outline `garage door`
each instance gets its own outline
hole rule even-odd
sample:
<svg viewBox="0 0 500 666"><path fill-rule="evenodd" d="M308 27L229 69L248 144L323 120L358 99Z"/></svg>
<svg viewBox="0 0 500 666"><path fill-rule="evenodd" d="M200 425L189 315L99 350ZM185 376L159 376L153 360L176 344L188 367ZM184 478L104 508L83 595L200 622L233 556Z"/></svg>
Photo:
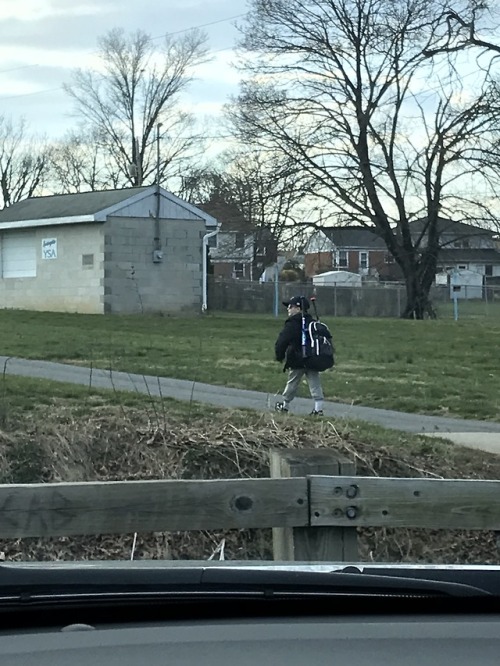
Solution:
<svg viewBox="0 0 500 666"><path fill-rule="evenodd" d="M28 233L20 234L4 234L1 241L2 267L2 278L36 277L36 253L35 238L34 234Z"/></svg>

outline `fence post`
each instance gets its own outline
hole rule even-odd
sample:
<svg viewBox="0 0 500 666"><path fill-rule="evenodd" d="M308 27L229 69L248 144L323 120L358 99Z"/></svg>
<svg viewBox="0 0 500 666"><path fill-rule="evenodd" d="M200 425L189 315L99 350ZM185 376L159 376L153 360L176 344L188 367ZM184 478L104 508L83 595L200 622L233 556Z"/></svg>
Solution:
<svg viewBox="0 0 500 666"><path fill-rule="evenodd" d="M358 560L357 537L356 528L324 527L300 527L296 528L273 528L273 556L275 561L318 561L353 562ZM289 449L272 451L270 456L271 478L305 477L309 475L352 476L356 474L355 463L331 449Z"/></svg>

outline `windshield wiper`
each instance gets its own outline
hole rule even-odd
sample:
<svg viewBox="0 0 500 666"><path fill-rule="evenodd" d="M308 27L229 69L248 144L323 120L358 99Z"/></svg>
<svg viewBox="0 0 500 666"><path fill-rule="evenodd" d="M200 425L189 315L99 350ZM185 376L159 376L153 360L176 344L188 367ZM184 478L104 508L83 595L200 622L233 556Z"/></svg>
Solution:
<svg viewBox="0 0 500 666"><path fill-rule="evenodd" d="M485 588L459 582L438 580L420 577L367 573L353 567L329 572L315 572L295 570L273 570L232 567L185 568L151 567L120 567L100 566L96 563L80 568L76 565L65 567L24 566L0 565L0 602L33 602L38 599L81 599L122 597L135 598L151 596L167 598L208 597L280 597L349 595L368 596L466 598L495 596Z"/></svg>

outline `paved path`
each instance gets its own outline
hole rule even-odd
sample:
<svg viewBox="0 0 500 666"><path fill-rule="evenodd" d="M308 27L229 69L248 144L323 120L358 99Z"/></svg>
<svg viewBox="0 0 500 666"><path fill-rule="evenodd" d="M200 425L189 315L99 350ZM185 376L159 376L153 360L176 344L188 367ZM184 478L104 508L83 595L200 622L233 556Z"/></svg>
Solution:
<svg viewBox="0 0 500 666"><path fill-rule="evenodd" d="M46 379L100 388L135 392L186 401L194 401L225 408L248 408L263 412L273 409L276 398L274 394L222 387L190 381L133 374L44 361L29 360L0 356L0 368L7 374ZM325 402L323 411L326 416L364 421L397 430L443 437L464 445L500 454L500 423L457 419L435 416L427 416L339 403ZM306 415L311 409L311 399L297 398L292 404L292 412Z"/></svg>

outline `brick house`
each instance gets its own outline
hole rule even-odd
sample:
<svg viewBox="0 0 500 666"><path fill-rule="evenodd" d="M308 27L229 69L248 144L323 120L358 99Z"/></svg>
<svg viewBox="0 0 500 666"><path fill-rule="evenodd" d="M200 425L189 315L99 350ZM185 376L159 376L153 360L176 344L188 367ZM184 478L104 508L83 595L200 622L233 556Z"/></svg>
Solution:
<svg viewBox="0 0 500 666"><path fill-rule="evenodd" d="M331 270L345 270L367 276L372 276L382 280L402 280L403 276L393 257L388 251L383 240L369 229L357 226L325 228L312 234L305 247L305 270L307 278ZM453 269L468 270L482 274L486 279L500 277L500 245L499 234L494 231L442 218L437 221L441 247L437 261L437 273L451 272ZM412 237L416 240L424 230L425 218L410 223Z"/></svg>
<svg viewBox="0 0 500 666"><path fill-rule="evenodd" d="M399 270L382 239L369 229L357 226L345 226L325 228L314 232L306 243L304 250L304 269L307 277L312 277L317 274L332 270L343 270L382 279L398 279Z"/></svg>
<svg viewBox="0 0 500 666"><path fill-rule="evenodd" d="M268 229L256 227L249 223L234 204L223 201L211 201L198 206L217 219L220 226L216 241L210 244L210 260L214 277L252 281L260 278L266 267L276 262L277 258L277 242Z"/></svg>

